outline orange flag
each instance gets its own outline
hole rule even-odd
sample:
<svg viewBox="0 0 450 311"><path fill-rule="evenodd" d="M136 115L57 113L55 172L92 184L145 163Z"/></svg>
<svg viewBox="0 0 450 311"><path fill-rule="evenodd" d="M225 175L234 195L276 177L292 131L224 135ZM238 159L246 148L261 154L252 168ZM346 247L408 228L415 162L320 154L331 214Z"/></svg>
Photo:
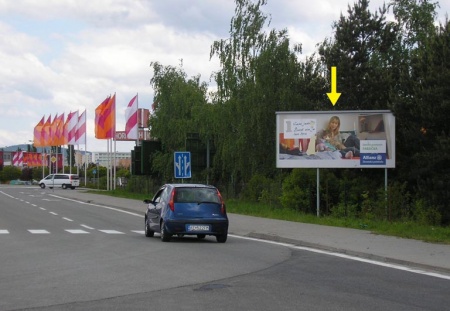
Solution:
<svg viewBox="0 0 450 311"><path fill-rule="evenodd" d="M43 140L42 133L42 129L44 125L45 120L45 116L43 116L39 123L35 126L34 131L33 145L36 147L43 147Z"/></svg>
<svg viewBox="0 0 450 311"><path fill-rule="evenodd" d="M44 147L51 146L51 124L52 124L51 120L51 116L50 114L46 122L42 128L41 134L42 140L42 144Z"/></svg>
<svg viewBox="0 0 450 311"><path fill-rule="evenodd" d="M109 139L114 137L115 133L115 93L112 97L108 97L96 108L95 113L95 137L99 139Z"/></svg>

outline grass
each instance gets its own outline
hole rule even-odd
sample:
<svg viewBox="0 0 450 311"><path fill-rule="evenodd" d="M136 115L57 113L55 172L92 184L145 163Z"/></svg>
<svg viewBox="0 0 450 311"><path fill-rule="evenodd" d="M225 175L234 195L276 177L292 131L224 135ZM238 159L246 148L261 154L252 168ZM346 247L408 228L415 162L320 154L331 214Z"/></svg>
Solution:
<svg viewBox="0 0 450 311"><path fill-rule="evenodd" d="M391 222L378 220L365 220L353 218L338 218L329 216L321 217L314 215L301 213L292 209L276 208L260 203L255 203L243 202L239 200L227 200L227 211L230 213L266 218L322 225L358 229L368 230L376 234L385 235L418 240L435 243L450 244L450 227L438 227L418 224L411 222ZM150 199L151 195L132 193L121 189L117 189L112 191L91 190L88 192L99 194L139 200Z"/></svg>
<svg viewBox="0 0 450 311"><path fill-rule="evenodd" d="M232 213L267 218L314 224L339 227L368 230L376 234L385 235L418 240L435 243L450 244L450 227L439 227L427 225L423 225L411 222L391 222L379 220L365 220L354 218L338 218L330 216L318 217L315 215L301 213L292 209L276 208L259 203L251 203L234 200L227 200L227 211Z"/></svg>

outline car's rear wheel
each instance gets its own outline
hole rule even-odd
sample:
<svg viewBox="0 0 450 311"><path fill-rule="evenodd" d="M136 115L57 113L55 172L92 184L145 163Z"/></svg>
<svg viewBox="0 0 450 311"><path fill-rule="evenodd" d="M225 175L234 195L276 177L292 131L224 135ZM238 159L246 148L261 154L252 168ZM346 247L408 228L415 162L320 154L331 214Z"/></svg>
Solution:
<svg viewBox="0 0 450 311"><path fill-rule="evenodd" d="M73 190L77 188L74 186L71 187L72 191Z"/></svg>
<svg viewBox="0 0 450 311"><path fill-rule="evenodd" d="M220 235L216 235L216 239L218 243L225 243L227 240L227 234L222 234Z"/></svg>
<svg viewBox="0 0 450 311"><path fill-rule="evenodd" d="M165 242L169 242L171 238L171 234L168 233L165 227L165 225L164 221L161 222L160 231L160 236L162 241Z"/></svg>
<svg viewBox="0 0 450 311"><path fill-rule="evenodd" d="M154 235L154 231L151 230L148 223L147 218L145 218L145 236L148 237L153 237Z"/></svg>
<svg viewBox="0 0 450 311"><path fill-rule="evenodd" d="M67 189L67 185L66 184L62 184L62 189Z"/></svg>
<svg viewBox="0 0 450 311"><path fill-rule="evenodd" d="M46 187L44 183L41 183L40 186L42 189L46 189L44 188Z"/></svg>
<svg viewBox="0 0 450 311"><path fill-rule="evenodd" d="M198 234L197 237L199 239L203 239L207 236L204 234Z"/></svg>

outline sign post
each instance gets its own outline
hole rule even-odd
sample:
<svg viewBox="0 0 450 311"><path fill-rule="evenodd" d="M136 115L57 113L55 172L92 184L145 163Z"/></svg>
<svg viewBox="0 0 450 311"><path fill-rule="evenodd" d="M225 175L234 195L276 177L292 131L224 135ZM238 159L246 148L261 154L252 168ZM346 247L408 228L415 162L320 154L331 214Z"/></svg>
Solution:
<svg viewBox="0 0 450 311"><path fill-rule="evenodd" d="M174 152L174 177L177 178L191 178L191 153L189 152Z"/></svg>

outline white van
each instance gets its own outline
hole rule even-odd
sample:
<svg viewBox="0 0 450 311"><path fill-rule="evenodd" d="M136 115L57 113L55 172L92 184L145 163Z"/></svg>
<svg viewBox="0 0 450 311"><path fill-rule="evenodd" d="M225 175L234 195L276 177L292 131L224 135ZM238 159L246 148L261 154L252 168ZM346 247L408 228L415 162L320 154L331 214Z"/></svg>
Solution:
<svg viewBox="0 0 450 311"><path fill-rule="evenodd" d="M51 190L54 187L61 187L65 189L69 188L74 189L79 186L80 183L79 176L75 174L51 174L42 179L39 183L40 187L43 189L48 186Z"/></svg>

